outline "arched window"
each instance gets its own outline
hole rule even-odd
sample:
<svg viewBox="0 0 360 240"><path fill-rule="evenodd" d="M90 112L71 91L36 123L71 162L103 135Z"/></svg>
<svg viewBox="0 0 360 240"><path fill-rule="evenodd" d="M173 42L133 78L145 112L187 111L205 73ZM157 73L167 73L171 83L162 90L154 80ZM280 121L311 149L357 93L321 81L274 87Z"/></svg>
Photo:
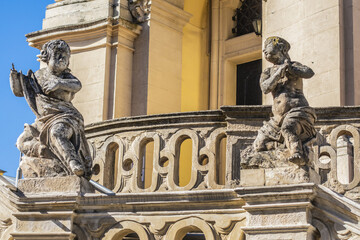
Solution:
<svg viewBox="0 0 360 240"><path fill-rule="evenodd" d="M112 143L108 145L106 152L105 162L104 169L104 175L103 180L104 186L110 189L114 188L116 184L118 172L118 167L117 169L119 158L119 145L116 143Z"/></svg>
<svg viewBox="0 0 360 240"><path fill-rule="evenodd" d="M183 187L190 183L191 178L192 166L192 150L193 152L192 146L192 142L191 138L187 137L184 137L180 145L179 152L177 153L179 157L178 160L178 165L177 169L178 171L177 176L175 179L177 185L181 187Z"/></svg>
<svg viewBox="0 0 360 240"><path fill-rule="evenodd" d="M337 139L337 171L338 181L343 184L349 184L354 178L354 164L353 143L353 138L351 134L350 133L346 133L342 135L340 135Z"/></svg>
<svg viewBox="0 0 360 240"><path fill-rule="evenodd" d="M142 145L141 147L140 156L141 172L139 182L139 187L143 189L149 188L151 186L152 182L153 167L154 149L154 140L152 139L147 139Z"/></svg>
<svg viewBox="0 0 360 240"><path fill-rule="evenodd" d="M139 236L134 232L132 233L130 233L123 237L121 240L140 240Z"/></svg>

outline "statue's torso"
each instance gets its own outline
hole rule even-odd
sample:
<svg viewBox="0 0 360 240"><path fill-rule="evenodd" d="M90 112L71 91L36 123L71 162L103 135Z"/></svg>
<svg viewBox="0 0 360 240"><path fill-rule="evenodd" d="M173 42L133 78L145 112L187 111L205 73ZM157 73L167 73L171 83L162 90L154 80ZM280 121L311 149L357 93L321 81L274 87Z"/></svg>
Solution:
<svg viewBox="0 0 360 240"><path fill-rule="evenodd" d="M75 95L75 93L61 89L59 89L49 93L48 96L53 98L61 100L67 102L71 102L73 99ZM43 87L45 82L47 81L51 81L51 78L56 76L51 75L45 68L42 68L35 73L35 75L39 84L42 89ZM69 76L64 76L67 77L73 77L72 74L68 73Z"/></svg>
<svg viewBox="0 0 360 240"><path fill-rule="evenodd" d="M273 98L274 103L273 104L272 110L275 117L281 117L291 109L293 108L309 106L309 105L303 93L302 88L302 78L296 77L298 76L293 76L287 73L278 84L272 92ZM277 69L275 68L271 70L271 74Z"/></svg>

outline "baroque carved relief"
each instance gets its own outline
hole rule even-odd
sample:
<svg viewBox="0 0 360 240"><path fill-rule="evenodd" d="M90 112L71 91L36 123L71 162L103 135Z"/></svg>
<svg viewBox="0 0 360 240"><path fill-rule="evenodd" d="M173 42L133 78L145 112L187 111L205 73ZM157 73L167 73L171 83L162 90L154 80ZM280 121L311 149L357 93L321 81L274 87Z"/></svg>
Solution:
<svg viewBox="0 0 360 240"><path fill-rule="evenodd" d="M149 20L150 16L151 6L151 0L128 0L128 4L129 10L132 16L138 23L142 23L148 20Z"/></svg>
<svg viewBox="0 0 360 240"><path fill-rule="evenodd" d="M12 219L10 218L6 218L8 219L0 220L0 239L5 239L5 231L9 229L13 224Z"/></svg>

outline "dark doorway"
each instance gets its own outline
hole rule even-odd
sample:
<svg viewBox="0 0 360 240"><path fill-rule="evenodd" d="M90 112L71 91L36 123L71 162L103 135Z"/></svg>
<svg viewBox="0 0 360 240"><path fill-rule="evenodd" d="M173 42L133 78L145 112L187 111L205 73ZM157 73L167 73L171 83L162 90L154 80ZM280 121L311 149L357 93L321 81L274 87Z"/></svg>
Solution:
<svg viewBox="0 0 360 240"><path fill-rule="evenodd" d="M124 239L121 240L139 240L139 238L137 234L135 233L131 233L129 234L122 238Z"/></svg>
<svg viewBox="0 0 360 240"><path fill-rule="evenodd" d="M205 237L203 233L199 233L191 232L192 233L187 233L185 237L184 236L183 240L205 240Z"/></svg>
<svg viewBox="0 0 360 240"><path fill-rule="evenodd" d="M262 105L262 95L259 82L260 77L262 70L262 60L260 59L258 60L237 65L237 84L236 105Z"/></svg>

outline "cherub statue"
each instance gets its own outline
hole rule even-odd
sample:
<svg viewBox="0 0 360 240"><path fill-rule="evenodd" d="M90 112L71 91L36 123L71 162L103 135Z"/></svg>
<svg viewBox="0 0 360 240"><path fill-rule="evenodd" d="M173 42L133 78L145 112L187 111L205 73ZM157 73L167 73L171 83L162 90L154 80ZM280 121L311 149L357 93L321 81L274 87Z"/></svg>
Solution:
<svg viewBox="0 0 360 240"><path fill-rule="evenodd" d="M314 109L310 107L302 91L302 78L311 78L314 74L312 69L298 62L291 61L288 52L290 48L290 44L285 40L279 37L269 37L265 42L263 51L265 55L265 59L275 65L264 70L261 75L260 80L261 91L265 94L271 93L273 97L273 104L272 109L273 117L263 125L259 131L253 146L256 151L264 151L274 149L276 144L274 143L284 143L290 154L288 161L292 162L299 165L305 165L307 160L302 146L316 136L314 125L316 118Z"/></svg>
<svg viewBox="0 0 360 240"><path fill-rule="evenodd" d="M24 155L20 165L25 177L41 177L75 175L84 177L90 180L92 161L88 144L84 134L84 127L83 118L79 111L71 103L75 95L82 87L80 81L70 73L69 64L70 52L70 48L66 42L62 40L53 40L44 44L38 59L46 63L48 67L42 68L34 73L30 69L27 76L15 70L14 65L11 70L10 77L10 85L13 92L16 96L20 97L24 96L30 107L36 116L35 122L31 125L25 124L24 131L19 137L17 141L17 146ZM43 166L46 161L48 166Z"/></svg>

